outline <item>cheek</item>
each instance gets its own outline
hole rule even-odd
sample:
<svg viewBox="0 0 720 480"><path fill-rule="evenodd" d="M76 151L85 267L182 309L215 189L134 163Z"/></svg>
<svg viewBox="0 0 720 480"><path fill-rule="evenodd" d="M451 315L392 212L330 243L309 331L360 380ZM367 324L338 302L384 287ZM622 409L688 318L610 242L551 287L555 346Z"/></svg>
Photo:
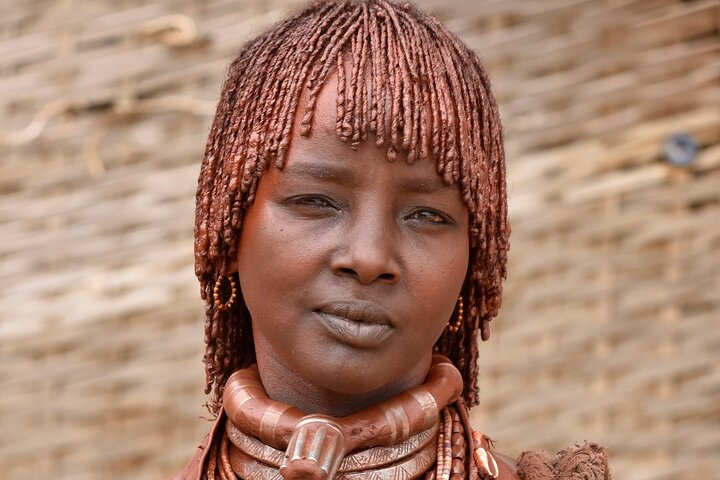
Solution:
<svg viewBox="0 0 720 480"><path fill-rule="evenodd" d="M424 255L416 255L413 260L416 266L412 269L413 274L411 294L417 314L422 316L429 323L428 327L434 335L439 336L454 311L456 303L467 273L469 257L469 245L467 237L459 236L451 242L444 243L436 248L431 249Z"/></svg>
<svg viewBox="0 0 720 480"><path fill-rule="evenodd" d="M237 268L242 293L246 304L253 318L262 317L264 307L271 303L265 300L274 298L274 287L281 287L277 282L283 278L281 267L286 260L287 249L283 248L287 241L282 238L284 228L272 221L272 214L265 206L256 204L247 212L240 237L237 255Z"/></svg>
<svg viewBox="0 0 720 480"><path fill-rule="evenodd" d="M292 274L294 269L288 269L287 260L291 258L294 266L302 267L306 259L303 255L304 248L298 248L298 238L294 238L292 228L289 228L288 223L279 219L271 207L266 204L256 204L247 212L241 233L237 256L238 260L238 270L241 277L245 277L246 282L255 281L261 281L275 277L284 277L288 274Z"/></svg>
<svg viewBox="0 0 720 480"><path fill-rule="evenodd" d="M266 202L262 204L256 204L247 212L241 234L237 256L237 267L242 293L246 304L254 320L261 321L270 315L274 316L293 308L305 297L312 280L322 268L324 251L323 239L304 229L302 223L292 221L278 208L271 203Z"/></svg>

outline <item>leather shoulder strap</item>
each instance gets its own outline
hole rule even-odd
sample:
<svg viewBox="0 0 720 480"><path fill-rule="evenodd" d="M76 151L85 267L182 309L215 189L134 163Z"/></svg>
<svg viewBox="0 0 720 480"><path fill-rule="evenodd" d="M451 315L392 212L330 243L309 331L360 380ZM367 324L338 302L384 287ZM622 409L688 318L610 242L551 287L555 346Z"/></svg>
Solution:
<svg viewBox="0 0 720 480"><path fill-rule="evenodd" d="M203 439L196 449L194 454L184 468L174 476L170 480L202 480L204 472L204 467L207 456L210 449L211 441L217 437L217 433L224 424L225 417L224 410L221 411L214 423L212 429Z"/></svg>

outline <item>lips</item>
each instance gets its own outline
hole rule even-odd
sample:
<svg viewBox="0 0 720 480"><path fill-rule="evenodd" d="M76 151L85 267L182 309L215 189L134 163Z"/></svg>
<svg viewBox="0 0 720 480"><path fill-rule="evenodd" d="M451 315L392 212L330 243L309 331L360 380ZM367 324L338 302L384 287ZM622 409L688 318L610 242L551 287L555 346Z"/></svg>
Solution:
<svg viewBox="0 0 720 480"><path fill-rule="evenodd" d="M351 346L359 348L370 348L378 346L387 339L394 329L392 321L388 314L381 308L375 304L368 302L334 302L325 305L314 311L319 317L321 323L331 335L338 340Z"/></svg>

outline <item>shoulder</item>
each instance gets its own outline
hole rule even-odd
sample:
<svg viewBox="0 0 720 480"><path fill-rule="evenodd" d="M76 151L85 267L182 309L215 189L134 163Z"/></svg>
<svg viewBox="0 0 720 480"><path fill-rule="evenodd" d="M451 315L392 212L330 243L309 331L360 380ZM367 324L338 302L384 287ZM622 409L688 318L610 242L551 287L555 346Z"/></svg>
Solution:
<svg viewBox="0 0 720 480"><path fill-rule="evenodd" d="M476 448L473 453L475 462L481 472L486 471L494 478L498 480L552 480L560 478L571 480L577 479L590 480L609 480L611 476L609 470L607 448L596 443L585 442L581 444L577 444L559 451L554 458L550 458L543 450L523 451L516 460L495 450L492 439L475 431Z"/></svg>
<svg viewBox="0 0 720 480"><path fill-rule="evenodd" d="M543 450L523 451L516 460L506 455L491 449L490 452L497 464L498 470L497 480L553 480L559 478L567 479L600 480L607 480L611 478L608 461L607 448L596 443L585 442L581 445L577 444L559 451L554 458L550 458Z"/></svg>
<svg viewBox="0 0 720 480"><path fill-rule="evenodd" d="M516 461L510 457L493 449L493 440L488 436L476 430L472 432L473 442L473 459L482 478L490 477L499 480L512 480L519 479Z"/></svg>
<svg viewBox="0 0 720 480"><path fill-rule="evenodd" d="M224 417L223 410L214 422L211 430L203 439L196 449L193 455L183 469L174 475L170 480L200 480L203 475L202 469L213 439L214 439L223 424Z"/></svg>
<svg viewBox="0 0 720 480"><path fill-rule="evenodd" d="M526 451L521 453L516 462L517 472L523 480L549 480L557 478L597 480L607 480L611 478L609 468L607 450L604 446L594 443L585 442L581 445L577 444L559 451L554 458L550 458L543 450Z"/></svg>
<svg viewBox="0 0 720 480"><path fill-rule="evenodd" d="M497 480L512 480L519 479L516 460L507 455L491 450L491 455L495 458L498 468L498 475Z"/></svg>

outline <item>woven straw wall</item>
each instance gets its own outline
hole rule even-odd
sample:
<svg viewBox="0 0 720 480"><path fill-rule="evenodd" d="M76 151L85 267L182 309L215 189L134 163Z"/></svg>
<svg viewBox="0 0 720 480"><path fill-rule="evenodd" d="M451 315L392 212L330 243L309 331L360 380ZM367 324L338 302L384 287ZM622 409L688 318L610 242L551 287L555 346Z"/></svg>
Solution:
<svg viewBox="0 0 720 480"><path fill-rule="evenodd" d="M454 0L433 3L422 1L482 55L495 83L507 134L513 238L505 302L490 342L482 345L481 406L474 412L476 426L497 439L499 449L513 455L524 449L543 447L551 451L587 438L609 445L615 479L720 479L720 35L720 1ZM202 307L192 268L192 222L197 172L224 69L243 41L299 4L275 1L171 0L155 1L1 0L0 11L0 478L146 479L167 477L184 463L210 424L203 420ZM692 134L700 146L696 160L688 167L671 167L662 154L666 137L679 131Z"/></svg>

